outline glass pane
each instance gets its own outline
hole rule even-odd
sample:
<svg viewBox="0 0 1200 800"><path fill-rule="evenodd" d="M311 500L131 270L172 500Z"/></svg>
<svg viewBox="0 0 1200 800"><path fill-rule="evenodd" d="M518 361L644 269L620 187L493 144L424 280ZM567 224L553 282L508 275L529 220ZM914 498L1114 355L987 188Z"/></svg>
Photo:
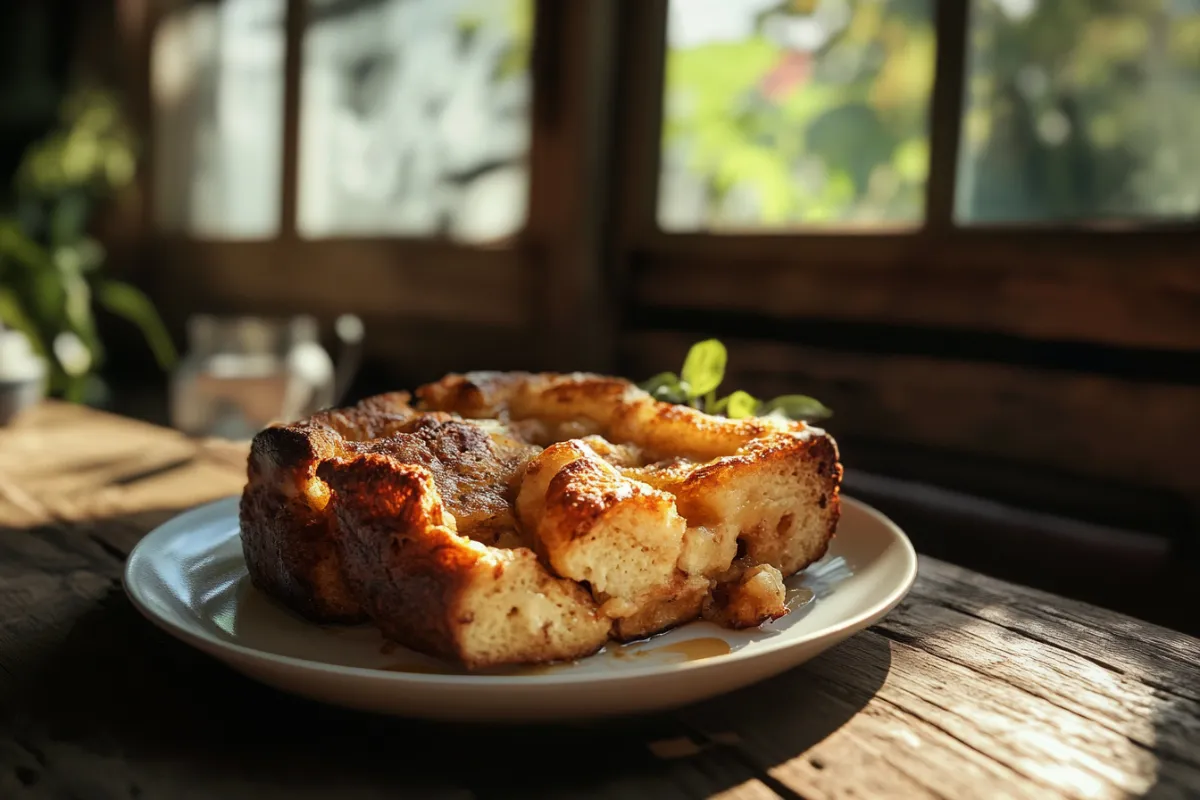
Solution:
<svg viewBox="0 0 1200 800"><path fill-rule="evenodd" d="M1195 146L1200 125L1200 3L1195 0L978 0L972 3L966 100L959 160L956 216L964 222L1061 221L1080 219L1194 216L1200 209L1200 148Z"/></svg>
<svg viewBox="0 0 1200 800"><path fill-rule="evenodd" d="M220 3L191 5L174 13L158 28L151 57L155 111L154 168L156 221L165 230L219 238L263 238L273 236L279 228L280 210L285 0L224 0Z"/></svg>
<svg viewBox="0 0 1200 800"><path fill-rule="evenodd" d="M928 164L928 115L935 51L930 0L673 0L669 6L664 123L658 205L659 226L673 231L784 228L817 225L913 225L922 221Z"/></svg>
<svg viewBox="0 0 1200 800"><path fill-rule="evenodd" d="M518 232L526 218L531 88L529 61L533 16L531 0L378 0L368 3L309 0L310 23L304 50L298 226L303 236L364 235L446 236L474 242L499 238Z"/></svg>

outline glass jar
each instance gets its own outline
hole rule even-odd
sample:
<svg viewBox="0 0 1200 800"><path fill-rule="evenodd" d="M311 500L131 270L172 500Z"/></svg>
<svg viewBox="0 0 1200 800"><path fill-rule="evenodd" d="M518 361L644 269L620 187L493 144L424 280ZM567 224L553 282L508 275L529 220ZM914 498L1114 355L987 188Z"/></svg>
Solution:
<svg viewBox="0 0 1200 800"><path fill-rule="evenodd" d="M190 318L187 327L187 351L172 377L170 408L172 426L188 434L246 440L271 422L295 420L332 405L335 399L335 371L332 359L319 342L317 320L305 315L282 320L246 316L224 317L197 315Z"/></svg>

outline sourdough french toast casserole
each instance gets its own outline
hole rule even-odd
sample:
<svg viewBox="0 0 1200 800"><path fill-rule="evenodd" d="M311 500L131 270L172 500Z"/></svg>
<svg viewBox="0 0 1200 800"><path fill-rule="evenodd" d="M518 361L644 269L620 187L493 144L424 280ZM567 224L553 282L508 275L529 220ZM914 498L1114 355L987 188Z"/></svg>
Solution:
<svg viewBox="0 0 1200 800"><path fill-rule="evenodd" d="M803 423L770 417L730 419L659 401L627 380L588 374L480 373L448 376L415 392L381 395L295 423L266 428L253 441L239 514L243 547L251 580L258 589L308 619L321 624L371 622L390 640L470 669L574 659L598 652L609 640L633 641L701 617L732 628L752 627L787 613L783 579L823 557L837 525L842 471L835 442L826 432Z"/></svg>

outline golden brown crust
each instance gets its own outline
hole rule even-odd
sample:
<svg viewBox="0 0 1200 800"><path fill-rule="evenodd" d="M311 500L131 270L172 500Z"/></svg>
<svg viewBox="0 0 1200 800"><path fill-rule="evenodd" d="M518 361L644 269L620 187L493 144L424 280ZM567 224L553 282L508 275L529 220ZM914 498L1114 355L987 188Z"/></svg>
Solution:
<svg viewBox="0 0 1200 800"><path fill-rule="evenodd" d="M428 470L453 520L452 524L457 532L489 545L514 546L517 542L516 522L512 509L514 490L513 481L517 471L536 449L513 441L501 446L479 426L461 421L423 415L417 417L396 433L370 443L347 443L345 449L348 454L382 453L391 456L402 463L422 466Z"/></svg>
<svg viewBox="0 0 1200 800"><path fill-rule="evenodd" d="M456 601L480 555L462 545L448 528L441 504L429 502L435 492L433 476L423 467L397 464L387 456L369 453L349 461L325 461L318 467L318 476L328 482L333 494L330 505L338 523L336 528L344 575L367 613L386 636L428 653L454 659L451 618Z"/></svg>
<svg viewBox="0 0 1200 800"><path fill-rule="evenodd" d="M341 453L348 438L366 440L405 426L415 415L406 392L373 397L352 408L324 412L303 423L266 428L253 439L247 469L247 485L240 502L239 513L244 553L252 583L316 623L359 622L365 618L359 603L344 581L330 529L331 521L324 507L328 496L314 474L319 461Z"/></svg>
<svg viewBox="0 0 1200 800"><path fill-rule="evenodd" d="M454 533L432 473L424 467L402 463L388 455L370 454L322 463L317 472L332 488L331 508L338 521L336 536L348 582L383 635L418 650L476 668L501 663L539 662L578 657L595 652L607 638L609 625L596 614L593 600L576 584L550 576L525 547L502 553ZM531 623L529 617L539 614L535 604L548 597L555 603L556 620ZM484 628L484 639L499 640L500 655L471 644L472 634ZM481 604L475 600L482 588L486 596Z"/></svg>
<svg viewBox="0 0 1200 800"><path fill-rule="evenodd" d="M518 510L525 529L533 538L538 552L558 575L587 584L607 615L617 619L635 614L637 610L670 594L676 577L686 524L670 495L628 478L580 440L555 443L533 459L527 467L518 500Z"/></svg>
<svg viewBox="0 0 1200 800"><path fill-rule="evenodd" d="M390 639L471 667L572 658L597 650L609 636L623 641L646 636L702 615L733 627L754 625L782 614L781 580L823 556L837 525L841 474L836 444L824 431L773 417L732 420L657 401L628 381L604 376L482 372L453 375L418 389L416 410L403 392L371 398L352 408L326 411L303 422L269 429L255 437L241 509L244 551L254 585L311 619L324 622L371 619Z"/></svg>
<svg viewBox="0 0 1200 800"><path fill-rule="evenodd" d="M451 374L437 382L424 385L416 390L416 395L423 408L452 412L467 418L504 418L503 410L507 408L517 394L537 376L530 373L516 372L474 372L461 375Z"/></svg>

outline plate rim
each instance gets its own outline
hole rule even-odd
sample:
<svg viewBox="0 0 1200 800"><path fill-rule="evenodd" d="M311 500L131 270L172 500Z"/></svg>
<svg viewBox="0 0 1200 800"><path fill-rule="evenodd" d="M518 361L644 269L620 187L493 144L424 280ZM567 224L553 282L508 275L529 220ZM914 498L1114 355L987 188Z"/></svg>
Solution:
<svg viewBox="0 0 1200 800"><path fill-rule="evenodd" d="M235 513L240 495L233 494L191 507L158 525L139 540L127 557L122 573L122 585L126 595L137 610L158 628L219 660L223 652L253 661L263 661L289 669L335 677L373 680L395 684L437 687L523 688L606 683L667 676L729 667L739 662L755 660L817 640L857 632L885 616L908 595L916 579L919 568L918 554L904 531L883 513L866 503L843 494L840 499L879 523L900 546L906 565L904 576L881 600L856 614L807 634L713 657L683 662L624 668L610 673L555 673L528 675L500 675L411 673L329 663L275 653L222 639L199 626L193 628L158 613L141 593L146 587L139 587L135 575L155 540L177 535L194 519L214 514L219 507L229 505Z"/></svg>

